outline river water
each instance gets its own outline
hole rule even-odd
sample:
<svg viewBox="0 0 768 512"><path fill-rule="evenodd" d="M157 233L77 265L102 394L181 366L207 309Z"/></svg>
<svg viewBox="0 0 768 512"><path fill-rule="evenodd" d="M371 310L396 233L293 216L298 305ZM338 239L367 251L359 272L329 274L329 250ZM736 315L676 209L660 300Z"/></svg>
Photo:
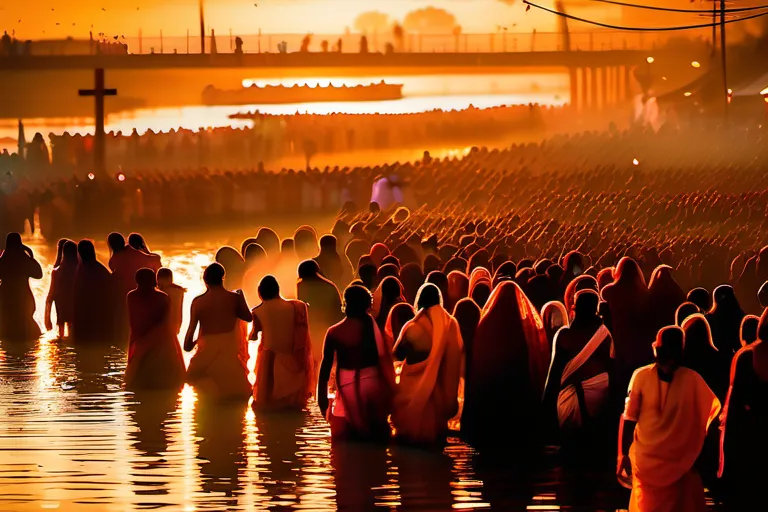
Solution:
<svg viewBox="0 0 768 512"><path fill-rule="evenodd" d="M435 510L489 508L500 510L615 510L626 505L627 497L608 474L597 476L563 469L550 454L541 465L514 470L486 463L467 445L453 438L443 449L423 450L394 445L378 447L354 444L331 445L328 428L313 404L305 414L257 414L248 406L223 406L198 401L194 388L187 386L179 393L138 395L122 390L126 353L117 347L75 347L46 333L40 340L25 344L0 343L0 511L53 509L60 510L284 510L289 508L313 510ZM204 289L200 274L220 245L242 240L239 234L230 238L180 234L158 246L150 245L174 272L176 282L187 288L186 304ZM38 306L36 318L40 326L55 248L41 240L27 239L46 272L43 280L31 282ZM99 243L100 259L106 261L105 245ZM287 236L294 226L279 235Z"/></svg>
<svg viewBox="0 0 768 512"><path fill-rule="evenodd" d="M128 134L135 128L141 134L151 129L156 132L182 128L197 130L201 127L248 126L250 121L229 119L229 114L257 111L268 114L287 115L298 113L323 114L339 113L360 114L401 114L421 112L434 109L451 110L465 109L471 105L479 108L534 103L545 105L562 105L568 101L569 91L567 75L560 73L534 74L431 75L419 76L391 76L355 78L351 77L319 77L260 79L243 79L243 85L284 85L289 87L295 84L317 86L365 85L383 80L387 83L403 84L403 99L366 102L330 102L271 105L205 106L196 105L154 108L144 108L108 114L105 121L105 130ZM46 117L23 119L26 140L31 140L35 133L39 132L46 136L50 133L93 133L93 119L89 117ZM17 150L18 120L0 117L0 149Z"/></svg>

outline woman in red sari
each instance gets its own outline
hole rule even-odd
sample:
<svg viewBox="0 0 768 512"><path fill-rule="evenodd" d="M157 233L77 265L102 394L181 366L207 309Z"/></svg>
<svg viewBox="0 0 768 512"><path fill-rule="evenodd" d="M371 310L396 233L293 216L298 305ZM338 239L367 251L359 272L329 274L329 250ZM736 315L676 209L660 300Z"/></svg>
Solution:
<svg viewBox="0 0 768 512"><path fill-rule="evenodd" d="M466 381L464 409L462 416L462 432L479 447L500 445L512 438L522 439L537 433L542 395L549 365L549 346L541 318L516 282L504 281L497 286L484 308L474 339L471 367L468 372L471 377ZM504 414L509 420L499 421L499 414Z"/></svg>
<svg viewBox="0 0 768 512"><path fill-rule="evenodd" d="M392 355L377 324L368 312L372 301L370 292L362 286L352 285L344 291L344 310L346 318L328 330L324 341L323 358L320 369L317 394L320 411L329 421L333 439L345 438L349 439L384 440L389 439L390 431L387 419L390 414L395 387L395 376ZM336 363L336 384L337 392L331 405L328 398L328 386L334 359Z"/></svg>
<svg viewBox="0 0 768 512"><path fill-rule="evenodd" d="M185 367L180 347L173 328L169 297L157 288L156 272L148 268L141 268L136 274L137 288L127 294L127 301L130 331L130 338L125 380L126 387L134 389L154 389L181 388L185 379Z"/></svg>

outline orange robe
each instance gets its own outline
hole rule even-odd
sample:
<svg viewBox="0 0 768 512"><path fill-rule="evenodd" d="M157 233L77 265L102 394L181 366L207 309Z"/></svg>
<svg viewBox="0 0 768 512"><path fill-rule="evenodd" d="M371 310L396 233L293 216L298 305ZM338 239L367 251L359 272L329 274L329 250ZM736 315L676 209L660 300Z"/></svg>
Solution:
<svg viewBox="0 0 768 512"><path fill-rule="evenodd" d="M682 367L677 369L670 383L663 382L658 376L656 364L639 368L633 375L624 415L626 419L637 422L633 443L630 449L633 476L629 512L705 512L706 508L702 481L694 466L704 444L708 427L720 410L720 403L701 376L689 369Z"/></svg>
<svg viewBox="0 0 768 512"><path fill-rule="evenodd" d="M397 436L411 442L424 443L432 443L448 432L448 421L455 416L458 411L459 386L463 372L463 344L458 324L455 319L441 307L435 306L421 312L403 328L401 336L429 336L431 340L431 349L427 360L414 364L403 364L393 406L392 419Z"/></svg>

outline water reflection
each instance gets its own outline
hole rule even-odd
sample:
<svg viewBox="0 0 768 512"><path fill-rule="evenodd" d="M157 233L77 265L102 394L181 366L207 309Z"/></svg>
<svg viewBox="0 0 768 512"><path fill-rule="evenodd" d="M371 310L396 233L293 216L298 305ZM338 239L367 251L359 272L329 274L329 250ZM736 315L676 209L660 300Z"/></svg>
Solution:
<svg viewBox="0 0 768 512"><path fill-rule="evenodd" d="M539 464L511 470L483 460L469 447L454 438L441 450L426 451L398 445L331 444L328 426L314 407L300 414L254 412L248 404L218 404L202 402L188 385L179 392L129 393L121 388L126 356L123 350L109 346L75 346L48 336L31 343L0 343L0 502L0 511L48 508L72 509L90 505L93 510L131 510L165 508L169 510L331 510L410 509L438 510L492 507L497 510L553 510L561 504L576 505L586 510L618 508L626 503L626 497L609 478L595 482L593 473L567 472L551 457ZM219 239L191 250L187 244L165 244L162 252L180 284L188 289L187 304L202 290L200 271L211 259L214 247L226 242ZM33 243L32 247L49 273L52 254L47 246ZM40 308L47 290L47 279L32 284Z"/></svg>

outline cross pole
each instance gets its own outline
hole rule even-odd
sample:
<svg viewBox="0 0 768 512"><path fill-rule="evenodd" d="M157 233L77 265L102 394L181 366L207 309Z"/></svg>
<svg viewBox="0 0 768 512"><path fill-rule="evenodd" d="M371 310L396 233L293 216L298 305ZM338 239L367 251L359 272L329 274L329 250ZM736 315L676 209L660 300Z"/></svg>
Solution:
<svg viewBox="0 0 768 512"><path fill-rule="evenodd" d="M93 96L95 100L95 126L94 149L94 171L102 173L106 171L105 131L104 127L105 123L105 117L104 100L105 96L113 96L117 95L117 89L105 89L104 84L104 69L95 69L95 85L93 89L83 89L79 90L79 96Z"/></svg>

